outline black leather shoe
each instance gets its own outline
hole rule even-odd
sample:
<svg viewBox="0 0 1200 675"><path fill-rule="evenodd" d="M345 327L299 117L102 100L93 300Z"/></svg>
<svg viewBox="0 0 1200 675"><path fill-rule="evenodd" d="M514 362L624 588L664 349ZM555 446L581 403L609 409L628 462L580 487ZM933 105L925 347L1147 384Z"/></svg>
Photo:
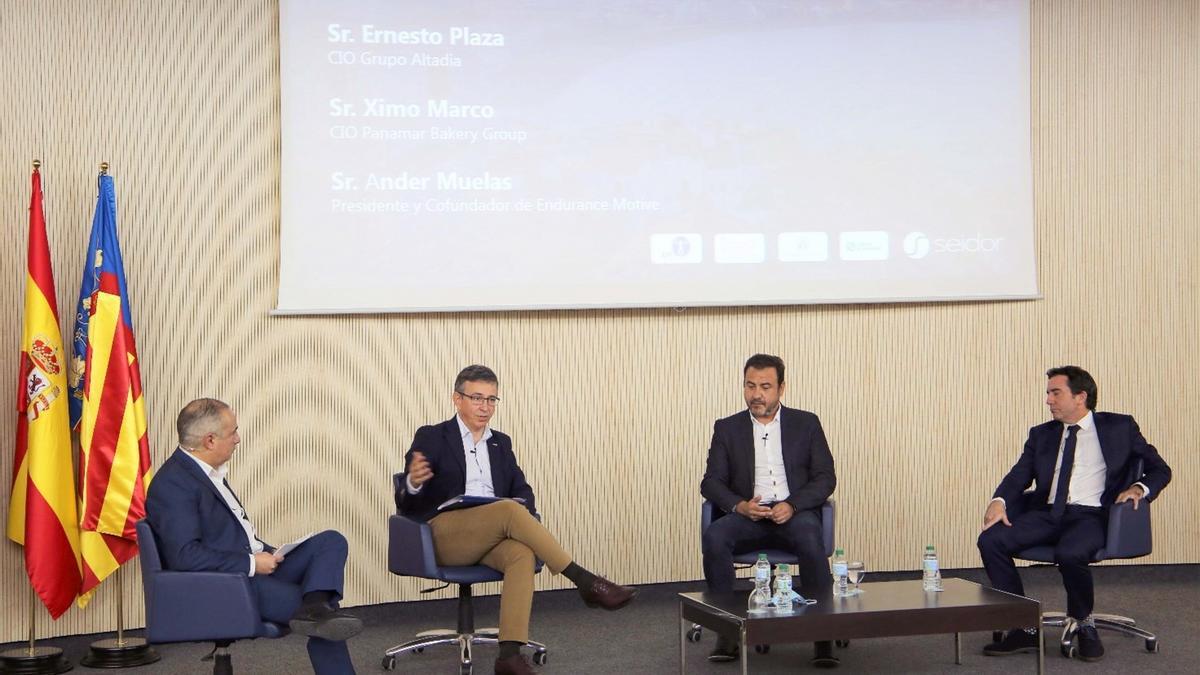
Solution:
<svg viewBox="0 0 1200 675"><path fill-rule="evenodd" d="M536 675L537 671L531 666L524 656L520 654L516 654L505 658L497 658L494 665L494 671L495 675Z"/></svg>
<svg viewBox="0 0 1200 675"><path fill-rule="evenodd" d="M740 650L737 644L720 637L718 637L716 645L708 657L709 662L727 662L737 660L740 656Z"/></svg>
<svg viewBox="0 0 1200 675"><path fill-rule="evenodd" d="M833 655L833 646L831 641L823 641L814 643L814 656L810 663L815 667L828 669L840 666L840 661L837 657Z"/></svg>
<svg viewBox="0 0 1200 675"><path fill-rule="evenodd" d="M317 637L332 641L343 641L358 634L362 629L362 623L359 619L344 613L325 604L317 604L311 606L301 607L289 621L289 628L295 633L311 637Z"/></svg>
<svg viewBox="0 0 1200 675"><path fill-rule="evenodd" d="M990 656L1005 656L1020 653L1036 653L1040 646L1037 632L1031 633L1024 629L1009 630L1000 642L993 642L984 647L983 654Z"/></svg>
<svg viewBox="0 0 1200 675"><path fill-rule="evenodd" d="M585 604L591 608L599 607L609 610L621 609L632 601L637 594L637 590L632 587L618 585L602 577L597 577L588 589L580 588L579 592Z"/></svg>
<svg viewBox="0 0 1200 675"><path fill-rule="evenodd" d="M1097 630L1093 625L1084 625L1079 627L1076 633L1077 647L1077 653L1079 658L1084 661L1091 662L1098 661L1102 659L1104 655L1104 649Z"/></svg>

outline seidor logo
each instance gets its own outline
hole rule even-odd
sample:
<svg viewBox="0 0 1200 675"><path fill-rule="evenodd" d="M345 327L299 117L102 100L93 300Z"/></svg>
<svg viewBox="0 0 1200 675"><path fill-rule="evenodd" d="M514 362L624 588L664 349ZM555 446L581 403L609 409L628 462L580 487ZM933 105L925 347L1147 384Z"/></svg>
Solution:
<svg viewBox="0 0 1200 675"><path fill-rule="evenodd" d="M903 251L909 258L918 259L925 257L930 252L930 240L926 235L920 232L911 232L903 239Z"/></svg>
<svg viewBox="0 0 1200 675"><path fill-rule="evenodd" d="M931 253L990 253L999 251L1003 241L1003 237L986 237L979 233L974 236L966 237L955 237L931 239L922 232L910 232L903 241L903 248L906 255L914 259L920 259Z"/></svg>

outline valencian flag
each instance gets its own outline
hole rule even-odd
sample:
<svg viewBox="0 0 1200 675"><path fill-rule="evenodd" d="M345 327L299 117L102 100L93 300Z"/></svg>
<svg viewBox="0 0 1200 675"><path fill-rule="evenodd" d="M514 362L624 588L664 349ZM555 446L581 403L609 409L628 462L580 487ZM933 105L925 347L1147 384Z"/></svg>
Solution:
<svg viewBox="0 0 1200 675"><path fill-rule="evenodd" d="M65 352L60 327L43 209L40 173L34 164L28 242L28 268L25 283L24 319L19 366L19 390L16 397L18 414L13 483L8 522L8 538L24 546L26 569L32 586L54 619L60 617L70 606L81 586L80 548L69 419Z"/></svg>
<svg viewBox="0 0 1200 675"><path fill-rule="evenodd" d="M99 194L85 263L73 337L75 357L72 363L71 424L80 434L79 484L81 493L80 535L83 581L78 604L86 605L95 587L137 553L135 523L144 517L145 493L151 476L145 412L129 299L117 235L115 190L112 177L102 174L99 178Z"/></svg>

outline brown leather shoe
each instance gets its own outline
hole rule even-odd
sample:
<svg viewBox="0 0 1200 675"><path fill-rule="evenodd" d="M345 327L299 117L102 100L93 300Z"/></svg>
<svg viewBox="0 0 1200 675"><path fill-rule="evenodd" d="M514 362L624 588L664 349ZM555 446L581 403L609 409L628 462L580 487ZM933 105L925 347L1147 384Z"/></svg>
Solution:
<svg viewBox="0 0 1200 675"><path fill-rule="evenodd" d="M590 608L601 607L607 610L619 610L631 602L637 594L637 589L627 586L618 585L602 577L597 577L588 589L580 588L579 592L585 604Z"/></svg>
<svg viewBox="0 0 1200 675"><path fill-rule="evenodd" d="M494 671L495 675L536 675L537 671L533 668L523 655L519 654L515 654L506 658L497 658L494 665Z"/></svg>

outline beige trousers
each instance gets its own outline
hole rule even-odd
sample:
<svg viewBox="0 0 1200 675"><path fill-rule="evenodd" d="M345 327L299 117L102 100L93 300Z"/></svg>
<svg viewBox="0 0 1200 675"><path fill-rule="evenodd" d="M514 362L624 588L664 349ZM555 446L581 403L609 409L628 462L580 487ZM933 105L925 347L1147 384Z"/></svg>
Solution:
<svg viewBox="0 0 1200 675"><path fill-rule="evenodd" d="M446 512L429 521L432 530L436 561L442 565L466 565L483 564L504 574L500 605L499 637L503 641L528 642L533 589L535 558L542 559L553 574L560 574L571 562L571 556L565 552L550 533L520 503L506 500L476 507Z"/></svg>

